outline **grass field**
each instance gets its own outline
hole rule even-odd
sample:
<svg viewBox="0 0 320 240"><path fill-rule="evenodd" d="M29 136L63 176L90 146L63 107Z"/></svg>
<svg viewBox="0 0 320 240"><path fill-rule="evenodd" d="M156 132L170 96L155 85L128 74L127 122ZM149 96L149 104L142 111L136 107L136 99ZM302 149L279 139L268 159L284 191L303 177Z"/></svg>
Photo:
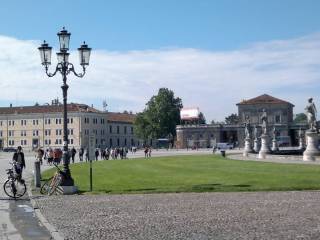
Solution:
<svg viewBox="0 0 320 240"><path fill-rule="evenodd" d="M311 190L320 189L320 166L296 164L282 164L232 160L213 155L204 155L200 156L185 156L157 157L149 159L137 159L105 161L93 162L93 193L108 193L112 194L125 193L145 193L168 192L218 192L241 191L271 191L294 190ZM81 163L72 165L71 166L72 175L80 191L84 193L89 191L89 163ZM43 174L43 179L53 175L55 169L50 169Z"/></svg>

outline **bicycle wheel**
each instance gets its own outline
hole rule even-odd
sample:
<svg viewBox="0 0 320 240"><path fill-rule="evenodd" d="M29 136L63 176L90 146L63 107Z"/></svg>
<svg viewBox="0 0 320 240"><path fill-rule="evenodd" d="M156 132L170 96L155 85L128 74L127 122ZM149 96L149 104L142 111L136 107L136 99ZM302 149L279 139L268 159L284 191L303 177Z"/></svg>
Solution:
<svg viewBox="0 0 320 240"><path fill-rule="evenodd" d="M40 191L41 194L48 194L48 193L50 189L51 182L53 178L52 176L51 178L44 183L41 188Z"/></svg>
<svg viewBox="0 0 320 240"><path fill-rule="evenodd" d="M4 192L5 192L7 196L14 198L15 198L16 192L14 188L12 188L12 187L14 183L14 181L10 179L6 180L6 181L3 186Z"/></svg>
<svg viewBox="0 0 320 240"><path fill-rule="evenodd" d="M16 190L15 198L19 198L23 196L26 192L26 185L24 181L23 180L19 180L15 179L14 182Z"/></svg>
<svg viewBox="0 0 320 240"><path fill-rule="evenodd" d="M62 182L62 178L61 174L56 174L53 179L50 185L48 195L51 195L55 193L57 188L60 184Z"/></svg>

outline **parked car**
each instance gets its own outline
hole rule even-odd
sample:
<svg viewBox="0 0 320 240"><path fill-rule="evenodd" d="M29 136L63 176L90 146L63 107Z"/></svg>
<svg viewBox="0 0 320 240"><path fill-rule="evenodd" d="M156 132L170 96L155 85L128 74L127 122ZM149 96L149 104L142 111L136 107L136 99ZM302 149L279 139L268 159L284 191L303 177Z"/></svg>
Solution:
<svg viewBox="0 0 320 240"><path fill-rule="evenodd" d="M7 147L3 149L3 152L16 152L16 148L11 147Z"/></svg>

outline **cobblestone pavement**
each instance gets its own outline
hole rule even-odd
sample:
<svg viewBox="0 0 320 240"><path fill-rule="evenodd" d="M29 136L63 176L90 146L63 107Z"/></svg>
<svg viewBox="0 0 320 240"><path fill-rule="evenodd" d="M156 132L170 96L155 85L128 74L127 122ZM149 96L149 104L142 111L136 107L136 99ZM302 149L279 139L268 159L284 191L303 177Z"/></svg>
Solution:
<svg viewBox="0 0 320 240"><path fill-rule="evenodd" d="M104 195L88 196L82 195L45 197L36 200L42 212L53 225L68 239L150 239L154 240L161 239L259 239L320 239L320 191L306 191L304 192L270 192L248 193L189 193L167 194L121 195Z"/></svg>

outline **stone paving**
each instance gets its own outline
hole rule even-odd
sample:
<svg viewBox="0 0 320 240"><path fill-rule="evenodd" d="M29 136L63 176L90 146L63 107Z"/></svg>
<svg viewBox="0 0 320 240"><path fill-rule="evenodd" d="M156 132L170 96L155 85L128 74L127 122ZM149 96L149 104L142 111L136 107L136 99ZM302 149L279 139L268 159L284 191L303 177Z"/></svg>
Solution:
<svg viewBox="0 0 320 240"><path fill-rule="evenodd" d="M121 195L97 195L93 196L87 195L62 196L44 197L37 199L38 206L50 222L64 235L65 239L151 239L155 240L160 239L263 239L320 239L320 209L319 205L320 191L306 191L304 192L270 192L248 193L189 193L167 194Z"/></svg>

